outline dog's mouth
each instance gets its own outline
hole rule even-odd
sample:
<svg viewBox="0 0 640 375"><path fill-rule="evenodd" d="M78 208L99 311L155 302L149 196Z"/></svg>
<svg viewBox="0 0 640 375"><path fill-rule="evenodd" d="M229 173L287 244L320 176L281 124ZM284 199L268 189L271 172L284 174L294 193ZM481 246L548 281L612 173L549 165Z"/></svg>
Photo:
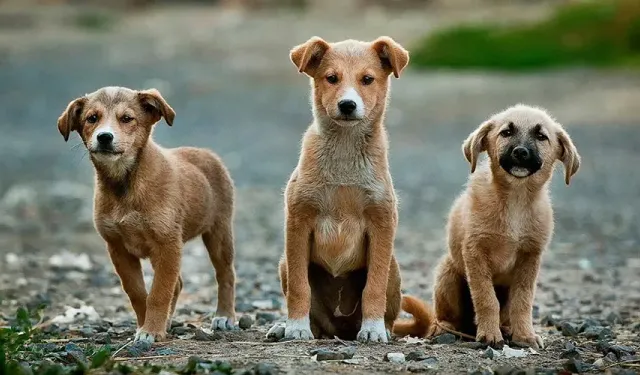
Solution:
<svg viewBox="0 0 640 375"><path fill-rule="evenodd" d="M351 126L356 125L363 121L363 119L354 117L352 116L338 116L331 119L335 122L335 123L341 126Z"/></svg>
<svg viewBox="0 0 640 375"><path fill-rule="evenodd" d="M542 160L540 159L538 155L533 155L527 160L519 160L511 156L510 153L506 153L500 158L499 162L502 169L512 176L519 178L525 178L533 175L541 169L543 164Z"/></svg>
<svg viewBox="0 0 640 375"><path fill-rule="evenodd" d="M94 150L89 151L92 155L109 156L118 156L123 154L124 152L119 150L107 149L98 149Z"/></svg>

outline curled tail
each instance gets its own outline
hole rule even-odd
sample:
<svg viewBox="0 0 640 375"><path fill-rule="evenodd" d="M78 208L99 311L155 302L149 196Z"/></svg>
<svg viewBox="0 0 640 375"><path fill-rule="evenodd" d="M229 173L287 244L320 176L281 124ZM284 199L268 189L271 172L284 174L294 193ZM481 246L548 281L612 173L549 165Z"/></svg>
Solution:
<svg viewBox="0 0 640 375"><path fill-rule="evenodd" d="M426 337L428 334L430 329L435 323L435 313L432 308L432 307L415 297L407 295L402 295L402 310L412 315L413 319L400 319L395 322L393 328L393 333L398 336L403 337L408 335L416 337Z"/></svg>

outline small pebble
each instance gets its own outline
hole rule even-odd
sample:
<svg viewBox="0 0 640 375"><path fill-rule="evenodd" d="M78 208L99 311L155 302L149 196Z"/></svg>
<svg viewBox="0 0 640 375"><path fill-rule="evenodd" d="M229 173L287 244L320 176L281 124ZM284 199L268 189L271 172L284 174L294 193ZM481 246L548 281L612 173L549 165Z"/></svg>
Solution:
<svg viewBox="0 0 640 375"><path fill-rule="evenodd" d="M253 320L251 316L247 315L243 315L239 320L238 324L241 329L250 329L253 324Z"/></svg>
<svg viewBox="0 0 640 375"><path fill-rule="evenodd" d="M421 361L426 359L429 358L425 352L419 351L414 351L407 354L405 359L408 361Z"/></svg>
<svg viewBox="0 0 640 375"><path fill-rule="evenodd" d="M589 370L591 367L591 365L584 362L578 359L570 359L564 364L564 368L568 371L572 372L573 373L582 373Z"/></svg>
<svg viewBox="0 0 640 375"><path fill-rule="evenodd" d="M578 328L575 324L566 321L561 323L561 329L563 336L573 337L578 335Z"/></svg>
<svg viewBox="0 0 640 375"><path fill-rule="evenodd" d="M456 342L456 336L450 333L445 333L441 335L440 335L435 338L435 343L438 344L451 344L455 342Z"/></svg>
<svg viewBox="0 0 640 375"><path fill-rule="evenodd" d="M405 357L403 353L387 353L384 358L385 360L392 363L401 364L405 363Z"/></svg>
<svg viewBox="0 0 640 375"><path fill-rule="evenodd" d="M494 359L494 354L495 350L493 348L489 347L484 351L484 352L482 355L483 358Z"/></svg>
<svg viewBox="0 0 640 375"><path fill-rule="evenodd" d="M278 374L279 371L277 369L274 365L265 363L257 363L253 368L253 372L257 375L273 375Z"/></svg>
<svg viewBox="0 0 640 375"><path fill-rule="evenodd" d="M215 341L221 339L221 335L220 334L216 332L212 332L210 333L206 332L202 329L197 329L195 333L194 339L198 341Z"/></svg>

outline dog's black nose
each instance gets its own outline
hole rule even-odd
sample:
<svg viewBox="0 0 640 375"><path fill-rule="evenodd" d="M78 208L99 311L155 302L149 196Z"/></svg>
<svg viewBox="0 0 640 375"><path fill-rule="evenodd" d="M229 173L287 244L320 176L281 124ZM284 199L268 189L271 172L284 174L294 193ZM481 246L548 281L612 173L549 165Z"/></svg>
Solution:
<svg viewBox="0 0 640 375"><path fill-rule="evenodd" d="M338 103L338 107L339 107L341 113L345 115L349 115L353 113L357 107L355 101L346 99L348 100L342 100Z"/></svg>
<svg viewBox="0 0 640 375"><path fill-rule="evenodd" d="M520 146L517 147L512 150L512 155L514 159L521 161L526 161L530 159L530 153L528 149L524 147Z"/></svg>
<svg viewBox="0 0 640 375"><path fill-rule="evenodd" d="M97 139L98 143L102 146L107 146L111 144L114 138L112 133L106 132L102 132L97 135Z"/></svg>

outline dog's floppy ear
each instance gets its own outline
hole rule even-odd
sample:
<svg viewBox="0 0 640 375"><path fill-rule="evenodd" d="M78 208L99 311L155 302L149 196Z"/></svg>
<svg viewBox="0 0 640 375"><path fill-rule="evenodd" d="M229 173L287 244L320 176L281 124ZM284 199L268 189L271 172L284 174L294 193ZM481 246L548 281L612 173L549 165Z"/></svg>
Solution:
<svg viewBox="0 0 640 375"><path fill-rule="evenodd" d="M486 136L493 127L493 123L491 121L487 121L482 124L473 132L472 132L464 142L462 148L463 153L466 159L471 165L471 174L475 171L479 154L484 151L486 151L485 140Z"/></svg>
<svg viewBox="0 0 640 375"><path fill-rule="evenodd" d="M567 132L562 129L557 132L557 138L559 143L558 158L564 165L565 173L565 181L566 185L569 185L571 177L577 172L580 166L581 160L576 148Z"/></svg>
<svg viewBox="0 0 640 375"><path fill-rule="evenodd" d="M65 141L68 141L70 133L73 131L78 131L81 129L80 116L83 108L86 102L86 97L82 97L74 100L70 102L67 106L65 110L58 119L57 124L58 129Z"/></svg>
<svg viewBox="0 0 640 375"><path fill-rule="evenodd" d="M160 120L161 117L164 117L166 122L169 126L172 126L175 116L175 112L171 106L165 100L157 89L153 88L147 90L139 91L138 96L144 109L149 112L154 116L154 123Z"/></svg>
<svg viewBox="0 0 640 375"><path fill-rule="evenodd" d="M295 47L290 52L290 58L294 65L298 68L298 72L307 74L308 76L312 77L316 68L318 67L326 51L330 48L329 44L320 37L314 36L306 42Z"/></svg>
<svg viewBox="0 0 640 375"><path fill-rule="evenodd" d="M409 60L409 52L391 38L387 36L382 36L374 41L372 46L378 55L385 70L391 73L393 73L396 78L399 78L400 74L408 64Z"/></svg>

